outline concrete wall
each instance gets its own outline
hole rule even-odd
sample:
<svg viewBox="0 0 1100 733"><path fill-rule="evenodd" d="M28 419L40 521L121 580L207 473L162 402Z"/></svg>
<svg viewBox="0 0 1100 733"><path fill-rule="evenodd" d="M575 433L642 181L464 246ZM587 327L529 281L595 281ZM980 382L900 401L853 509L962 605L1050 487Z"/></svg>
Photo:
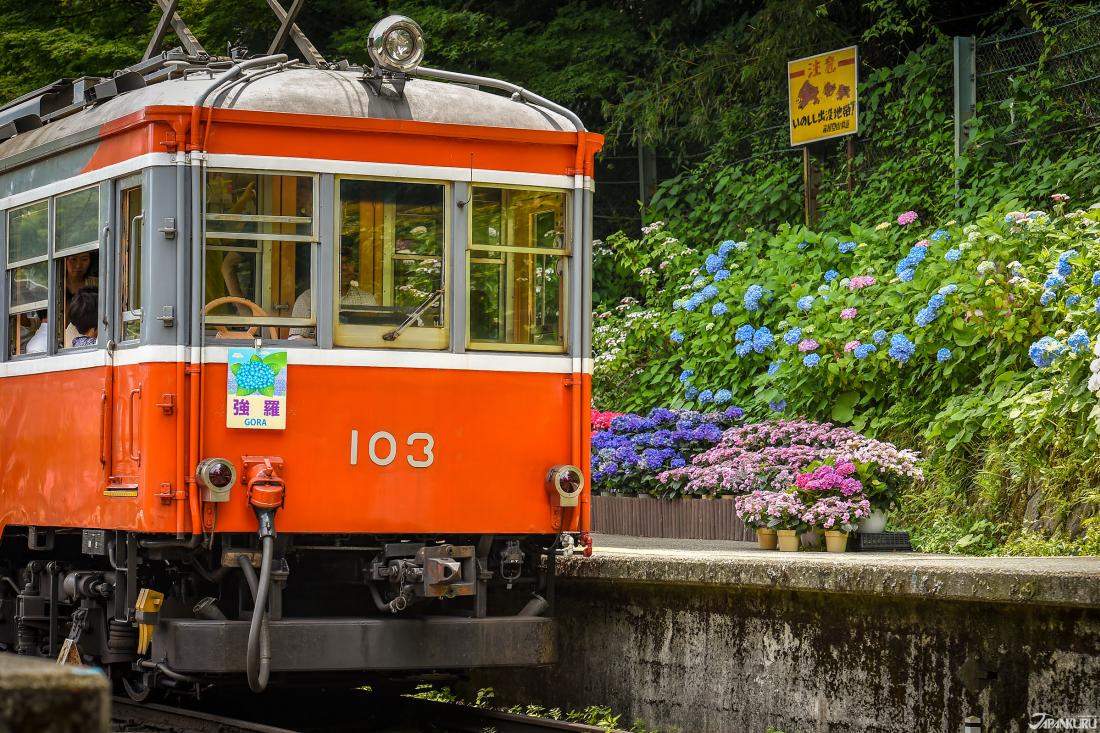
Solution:
<svg viewBox="0 0 1100 733"><path fill-rule="evenodd" d="M800 552L794 560L759 552L742 560L599 557L565 564L558 594L562 660L555 669L479 675L471 686L493 686L501 703L532 702L571 710L598 703L623 713L624 728L638 718L665 733L670 731L764 733L769 726L789 733L961 731L966 715L983 715L986 731L1024 731L1032 713L1100 716L1100 608L1093 603L1100 588L1100 563L1023 568L1029 561L1001 560L1000 565L950 558L944 566L912 556L883 560L847 555L842 563ZM968 691L956 675L969 657L978 654L999 676L977 695ZM1021 588L1046 602L1020 601ZM969 593L971 600L950 597Z"/></svg>
<svg viewBox="0 0 1100 733"><path fill-rule="evenodd" d="M105 675L97 669L73 666L59 666L51 660L36 659L0 652L0 731L7 733L107 733L110 721L110 685Z"/></svg>

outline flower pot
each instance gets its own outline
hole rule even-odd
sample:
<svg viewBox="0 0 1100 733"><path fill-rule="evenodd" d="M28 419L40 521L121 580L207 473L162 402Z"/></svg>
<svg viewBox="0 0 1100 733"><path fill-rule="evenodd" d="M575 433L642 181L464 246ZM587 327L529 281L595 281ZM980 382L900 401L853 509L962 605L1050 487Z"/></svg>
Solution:
<svg viewBox="0 0 1100 733"><path fill-rule="evenodd" d="M643 499L650 499L654 498L652 494L646 493L638 493L636 498Z"/></svg>
<svg viewBox="0 0 1100 733"><path fill-rule="evenodd" d="M700 497L700 498L708 500L712 500L716 499L716 496L712 494L705 494Z"/></svg>
<svg viewBox="0 0 1100 733"><path fill-rule="evenodd" d="M846 532L829 530L825 532L827 550L831 553L842 553L846 551L846 547L848 535Z"/></svg>
<svg viewBox="0 0 1100 733"><path fill-rule="evenodd" d="M880 510L874 510L870 516L860 521L857 528L857 533L879 533L885 531L888 514Z"/></svg>
<svg viewBox="0 0 1100 733"><path fill-rule="evenodd" d="M763 550L775 550L777 546L777 535L776 530L766 528L762 528L755 531L758 542L759 548Z"/></svg>
<svg viewBox="0 0 1100 733"><path fill-rule="evenodd" d="M725 495L721 495L719 498L723 500L734 500L738 497L735 495L727 494Z"/></svg>
<svg viewBox="0 0 1100 733"><path fill-rule="evenodd" d="M818 542L820 538L820 531L816 529L808 531L801 535L800 539L803 547L810 548L814 547Z"/></svg>
<svg viewBox="0 0 1100 733"><path fill-rule="evenodd" d="M800 541L795 530L777 530L778 547L780 551L791 552L799 551Z"/></svg>

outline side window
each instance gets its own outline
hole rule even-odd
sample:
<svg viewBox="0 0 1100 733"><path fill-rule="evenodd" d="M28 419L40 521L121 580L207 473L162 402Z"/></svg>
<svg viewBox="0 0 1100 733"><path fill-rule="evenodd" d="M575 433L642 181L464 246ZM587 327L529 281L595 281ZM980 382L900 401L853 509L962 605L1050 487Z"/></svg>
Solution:
<svg viewBox="0 0 1100 733"><path fill-rule="evenodd" d="M139 338L142 313L141 291L142 287L142 232L144 225L142 187L123 189L121 196L121 221L124 225L119 233L119 276L121 341L131 341Z"/></svg>
<svg viewBox="0 0 1100 733"><path fill-rule="evenodd" d="M312 275L317 254L318 232L314 214L315 177L302 175L275 175L243 172L209 171L206 186L205 307L208 336L216 338L271 338L312 337L317 317Z"/></svg>
<svg viewBox="0 0 1100 733"><path fill-rule="evenodd" d="M8 211L7 232L7 254L9 285L9 348L11 357L31 353L46 352L48 329L46 322L48 306L49 201L43 201Z"/></svg>
<svg viewBox="0 0 1100 733"><path fill-rule="evenodd" d="M58 320L54 335L60 349L94 346L98 340L100 284L99 241L99 190L97 186L55 198L54 232L55 274Z"/></svg>
<svg viewBox="0 0 1100 733"><path fill-rule="evenodd" d="M565 351L565 313L568 252L566 225L566 193L560 192L474 187L470 215L468 252L467 349L523 350L561 353Z"/></svg>
<svg viewBox="0 0 1100 733"><path fill-rule="evenodd" d="M333 343L344 346L442 349L447 346L444 305L444 252L447 240L446 185L434 184L345 179L339 180L338 260L335 264L339 289Z"/></svg>

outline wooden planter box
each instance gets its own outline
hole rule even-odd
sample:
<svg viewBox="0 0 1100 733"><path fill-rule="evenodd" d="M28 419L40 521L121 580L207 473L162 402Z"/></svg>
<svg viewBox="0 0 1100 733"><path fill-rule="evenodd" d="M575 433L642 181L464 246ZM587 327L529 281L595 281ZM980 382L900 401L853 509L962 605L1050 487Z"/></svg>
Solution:
<svg viewBox="0 0 1100 733"><path fill-rule="evenodd" d="M676 499L642 498L611 496L592 496L591 501L592 530L601 533L645 537L755 541L755 533L746 527L735 513L735 502L731 500Z"/></svg>

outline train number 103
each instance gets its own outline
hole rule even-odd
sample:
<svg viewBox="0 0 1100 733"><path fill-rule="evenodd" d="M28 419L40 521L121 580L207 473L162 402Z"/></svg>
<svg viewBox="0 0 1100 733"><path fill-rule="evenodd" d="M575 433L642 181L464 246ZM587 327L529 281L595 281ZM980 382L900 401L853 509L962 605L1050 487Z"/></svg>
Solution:
<svg viewBox="0 0 1100 733"><path fill-rule="evenodd" d="M406 445L411 447L405 456L409 465L415 468L423 468L431 466L434 461L434 439L430 434L423 432L414 432L407 437ZM374 465L385 466L393 462L397 456L398 448L398 441L390 432L379 431L372 434L367 442L367 455ZM352 429L350 462L353 466L358 464L359 452L359 431Z"/></svg>

